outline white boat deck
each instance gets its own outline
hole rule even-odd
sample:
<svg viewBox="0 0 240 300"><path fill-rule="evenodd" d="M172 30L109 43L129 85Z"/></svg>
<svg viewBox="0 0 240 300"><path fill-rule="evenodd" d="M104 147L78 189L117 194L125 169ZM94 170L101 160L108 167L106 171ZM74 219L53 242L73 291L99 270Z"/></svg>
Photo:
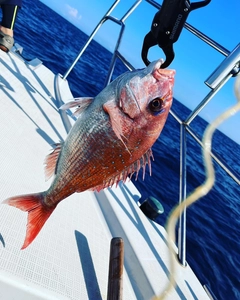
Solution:
<svg viewBox="0 0 240 300"><path fill-rule="evenodd" d="M27 214L15 208L0 204L0 299L36 300L41 299L102 300L107 299L109 252L111 237L121 236L125 243L123 286L123 300L149 299L163 290L167 283L168 257L164 228L147 219L138 207L137 202L140 196L133 184L130 182L124 185L98 193L86 192L73 195L60 203L37 237L29 247L20 251L25 235ZM42 191L49 187L50 182L45 182L43 162L53 143L66 138L66 132L56 105L55 75L42 64L36 68L25 62L13 53L6 54L0 50L0 101L1 105L0 116L1 123L0 138L1 142L0 155L0 202L11 196ZM209 299L199 282L189 267L183 268L179 266L176 275L177 287L168 295L167 299ZM61 83L61 96L66 102L73 98L66 82Z"/></svg>

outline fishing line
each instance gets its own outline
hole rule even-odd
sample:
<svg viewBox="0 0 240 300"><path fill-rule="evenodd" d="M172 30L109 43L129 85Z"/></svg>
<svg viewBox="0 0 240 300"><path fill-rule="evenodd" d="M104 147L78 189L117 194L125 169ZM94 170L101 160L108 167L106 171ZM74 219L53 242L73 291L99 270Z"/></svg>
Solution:
<svg viewBox="0 0 240 300"><path fill-rule="evenodd" d="M214 132L220 124L240 111L240 76L238 76L235 83L234 87L234 91L237 99L237 103L231 107L219 116L210 124L208 126L205 131L202 142L203 144L203 158L204 162L206 179L203 184L198 187L180 204L176 206L170 214L167 224L166 228L167 234L167 242L169 250L169 260L170 258L169 267L169 282L164 291L158 296L154 296L152 300L165 300L172 288L174 288L176 284L176 270L179 263L176 257L176 251L174 250L174 246L176 243L176 239L175 230L176 224L184 208L189 206L204 196L210 191L214 184L215 180L215 173L212 160L211 153L212 139Z"/></svg>

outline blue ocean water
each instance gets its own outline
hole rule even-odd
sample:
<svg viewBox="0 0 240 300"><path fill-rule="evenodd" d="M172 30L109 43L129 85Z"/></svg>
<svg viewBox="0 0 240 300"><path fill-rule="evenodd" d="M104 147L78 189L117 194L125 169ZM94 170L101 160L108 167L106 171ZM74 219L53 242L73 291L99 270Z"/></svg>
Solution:
<svg viewBox="0 0 240 300"><path fill-rule="evenodd" d="M213 292L217 299L240 299L240 243L239 239L240 233L240 192L239 187L220 167L215 164L216 172L216 183L212 191L200 201L187 210L187 260L202 284L206 284ZM64 74L87 39L86 35L38 0L31 0L23 3L23 8L20 12L15 31L15 41L24 47L23 56L29 59L37 57L43 61L45 65L57 73ZM145 181L141 181L141 174L135 183L145 199L148 195L150 190L152 195L159 199L164 206L165 212L157 221L164 226L169 212L178 202L179 178L179 140L180 132L179 125L170 115L160 137L153 147L153 151L155 160L152 164L152 176L146 175ZM93 41L68 78L69 84L74 96L94 96L102 89L111 57L111 53L97 43ZM190 192L205 180L204 169L200 147L194 143L192 138L188 136L187 149L188 153L187 168L187 191ZM240 146L234 142L220 132L216 132L213 141L213 146L216 151L216 155L229 164L240 177L239 161L240 157ZM189 114L189 110L175 99L172 109L183 119ZM201 138L207 123L199 117L191 125ZM115 77L127 70L119 61L116 65Z"/></svg>

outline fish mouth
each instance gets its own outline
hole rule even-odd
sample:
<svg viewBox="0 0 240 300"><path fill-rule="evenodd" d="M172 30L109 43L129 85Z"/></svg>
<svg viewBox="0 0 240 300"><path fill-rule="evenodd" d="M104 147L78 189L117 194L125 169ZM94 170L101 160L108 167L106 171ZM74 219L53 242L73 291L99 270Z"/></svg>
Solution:
<svg viewBox="0 0 240 300"><path fill-rule="evenodd" d="M156 62L152 72L153 77L157 80L161 80L165 79L169 81L172 85L174 82L174 77L176 73L176 71L172 69L162 69L160 68L164 61L165 60L161 59L160 60Z"/></svg>
<svg viewBox="0 0 240 300"><path fill-rule="evenodd" d="M155 83L158 87L158 89L165 91L165 98L169 100L165 101L166 105L172 98L170 96L172 92L172 88L174 83L175 70L167 69L162 69L160 68L164 61L163 59L159 59L159 60L151 63L147 68L143 69L139 77L141 82L143 80L143 87L146 82L151 85ZM129 117L130 119L134 119L137 114L141 112L142 108L141 107L143 104L137 98L134 92L131 87L131 81L135 76L130 80L130 83L125 83L125 88L123 89L124 93L123 98L120 95L118 105L122 113ZM132 100L130 101L125 101L126 96ZM144 81L143 79L144 77L146 77ZM138 78L138 73L137 76ZM160 85L159 83L160 80Z"/></svg>

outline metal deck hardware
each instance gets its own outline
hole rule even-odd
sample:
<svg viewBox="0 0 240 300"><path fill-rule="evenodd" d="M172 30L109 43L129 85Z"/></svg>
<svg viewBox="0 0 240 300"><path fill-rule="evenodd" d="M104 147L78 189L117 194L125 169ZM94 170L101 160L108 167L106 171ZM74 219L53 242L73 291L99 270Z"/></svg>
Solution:
<svg viewBox="0 0 240 300"><path fill-rule="evenodd" d="M116 238L112 238L111 242L110 251L109 270L108 283L108 293L107 300L122 300L123 278L123 274L124 252L124 244L123 239L119 237L114 237Z"/></svg>

